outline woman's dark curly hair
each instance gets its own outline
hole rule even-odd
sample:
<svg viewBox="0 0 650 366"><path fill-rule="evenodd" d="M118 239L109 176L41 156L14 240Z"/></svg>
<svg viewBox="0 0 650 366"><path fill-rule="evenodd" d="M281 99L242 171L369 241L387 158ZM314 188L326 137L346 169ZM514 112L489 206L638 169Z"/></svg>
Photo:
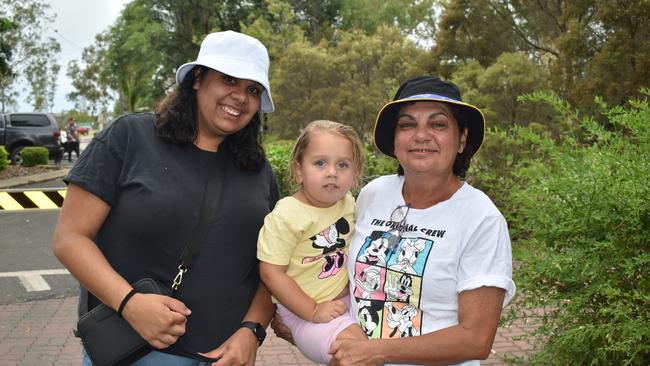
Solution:
<svg viewBox="0 0 650 366"><path fill-rule="evenodd" d="M198 136L197 117L197 101L196 92L193 87L195 81L200 78L208 68L199 65L189 72L181 84L159 104L156 110L156 120L155 124L158 135L164 140L176 144L184 145L194 143ZM260 130L261 123L258 111L246 126L239 131L226 137L219 147L231 152L234 158L234 162L237 167L247 171L258 171L265 165L265 154L261 143Z"/></svg>
<svg viewBox="0 0 650 366"><path fill-rule="evenodd" d="M464 179L469 168L472 156L476 151L467 144L466 145L462 153L457 154L456 158L453 165L453 174L462 179ZM467 128L467 124L465 121L465 117L460 110L452 105L448 105L457 123L461 133ZM403 175L404 171L402 166L398 164L397 175ZM394 128L395 130L397 121L393 121Z"/></svg>

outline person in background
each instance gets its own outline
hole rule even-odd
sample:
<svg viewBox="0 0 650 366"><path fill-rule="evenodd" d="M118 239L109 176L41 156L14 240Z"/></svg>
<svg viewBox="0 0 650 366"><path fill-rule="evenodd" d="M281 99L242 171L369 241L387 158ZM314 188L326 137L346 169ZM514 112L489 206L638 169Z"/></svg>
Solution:
<svg viewBox="0 0 650 366"><path fill-rule="evenodd" d="M354 129L336 122L319 120L307 125L295 143L289 163L291 175L300 188L292 196L281 199L274 210L266 218L258 238L258 254L261 278L273 295L277 303L279 315L292 332L297 346L305 356L315 362L327 364L331 357L329 351L331 343L336 339L365 339L365 335L357 324L354 316L349 312L350 302L347 273L345 267L348 256L348 249L354 226L354 200L349 190L358 182L363 168L363 148Z"/></svg>
<svg viewBox="0 0 650 366"><path fill-rule="evenodd" d="M74 117L69 117L68 124L65 129L67 136L67 145L68 161L72 163L72 153L74 150L76 158L79 158L80 150L80 145L79 136L76 125L76 121Z"/></svg>
<svg viewBox="0 0 650 366"><path fill-rule="evenodd" d="M204 357L219 358L213 365L253 365L274 310L268 290L260 283L256 253L257 233L279 197L277 181L265 156L260 140L260 113L274 111L268 79L269 59L266 48L255 38L231 31L208 34L203 41L196 61L184 64L176 72L177 88L158 107L155 113L138 113L121 116L93 139L65 178L68 190L54 234L53 249L56 256L81 284L80 316L102 302L114 310L123 309L121 315L155 349L134 363L139 366L158 365L208 365ZM204 199L219 199L218 210L211 214L210 228L195 263L185 275L175 298L160 295L135 293L131 298L132 283L150 276L169 287L177 273L181 254L197 222ZM223 187L221 197L203 197L209 176L216 170ZM84 353L83 365L90 365L90 358Z"/></svg>
<svg viewBox="0 0 650 366"><path fill-rule="evenodd" d="M59 128L57 139L57 143L59 146L59 150L54 156L55 164L57 165L61 164L61 162L64 156L67 152L67 133L65 129L63 128Z"/></svg>

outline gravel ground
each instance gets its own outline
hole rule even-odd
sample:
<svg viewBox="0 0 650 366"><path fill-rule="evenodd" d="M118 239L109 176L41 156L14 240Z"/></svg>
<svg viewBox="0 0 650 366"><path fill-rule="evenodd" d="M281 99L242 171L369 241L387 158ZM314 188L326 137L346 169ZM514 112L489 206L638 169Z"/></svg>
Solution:
<svg viewBox="0 0 650 366"><path fill-rule="evenodd" d="M33 175L41 173L48 172L59 169L61 168L58 166L47 166L43 165L41 166L27 167L10 165L5 169L0 171L0 180L12 178L17 177Z"/></svg>

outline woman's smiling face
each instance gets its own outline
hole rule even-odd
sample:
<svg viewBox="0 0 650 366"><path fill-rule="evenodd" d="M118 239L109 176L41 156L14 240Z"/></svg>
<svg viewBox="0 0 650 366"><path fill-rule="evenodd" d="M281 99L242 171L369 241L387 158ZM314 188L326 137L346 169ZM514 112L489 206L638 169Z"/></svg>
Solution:
<svg viewBox="0 0 650 366"><path fill-rule="evenodd" d="M442 176L453 174L453 165L458 153L463 151L466 142L467 130L459 131L459 126L448 106L444 103L425 101L408 103L401 107L398 113L394 139L394 154L406 173L422 173Z"/></svg>
<svg viewBox="0 0 650 366"><path fill-rule="evenodd" d="M260 84L252 80L238 79L209 68L204 68L194 83L193 87L196 92L197 104L197 123L200 139L216 142L217 146L227 136L237 132L248 124L260 107L260 97L264 89Z"/></svg>

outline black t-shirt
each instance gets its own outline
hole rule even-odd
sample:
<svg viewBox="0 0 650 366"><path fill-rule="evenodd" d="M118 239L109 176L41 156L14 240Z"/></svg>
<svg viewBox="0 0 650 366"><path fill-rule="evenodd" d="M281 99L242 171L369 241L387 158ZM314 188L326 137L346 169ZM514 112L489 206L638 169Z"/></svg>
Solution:
<svg viewBox="0 0 650 366"><path fill-rule="evenodd" d="M205 243L194 265L185 275L176 296L192 310L186 328L186 335L165 352L184 354L194 351L205 352L214 349L236 331L249 307L259 282L256 254L257 237L265 216L272 209L279 196L277 182L267 161L261 172L246 172L234 166L232 156L226 151L212 152L202 151L193 144L182 146L165 142L156 134L153 113L123 115L93 139L64 180L77 185L95 195L111 206L111 211L97 234L96 243L114 269L131 283L145 277L151 277L169 286L177 272L180 256L198 219L209 171L223 164L223 189L216 218L210 225ZM99 304L98 300L88 293L82 288L80 299L80 313Z"/></svg>

